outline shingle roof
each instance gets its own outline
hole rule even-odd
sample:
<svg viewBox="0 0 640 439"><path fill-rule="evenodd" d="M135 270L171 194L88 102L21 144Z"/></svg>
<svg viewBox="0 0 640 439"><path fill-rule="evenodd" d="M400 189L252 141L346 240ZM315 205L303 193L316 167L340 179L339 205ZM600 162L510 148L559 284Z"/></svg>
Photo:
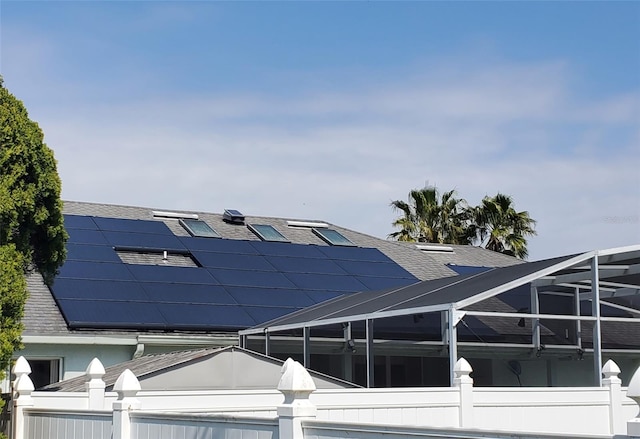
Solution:
<svg viewBox="0 0 640 439"><path fill-rule="evenodd" d="M457 274L444 264L453 264L475 266L501 266L522 263L520 260L476 247L466 246L452 246L455 252L444 254L430 254L417 249L415 245L381 239L329 223L331 227L359 246L376 248L420 280L436 279ZM26 305L24 319L25 335L64 334L75 332L69 330L49 290L37 273L32 273L28 278L30 295ZM175 219L154 218L153 211L167 211L162 209L93 203L66 201L64 205L64 214L112 218L149 220L162 221L176 236L189 236ZM268 224L273 226L294 243L325 246L328 245L308 229L288 227L287 222L291 218L277 218L246 215L246 223ZM197 215L218 231L225 239L260 240L247 227L230 224L223 221L222 214L203 212L182 212ZM108 331L100 330L99 334L131 334L133 331ZM83 330L83 334L91 333L91 330ZM141 263L145 262L142 256Z"/></svg>

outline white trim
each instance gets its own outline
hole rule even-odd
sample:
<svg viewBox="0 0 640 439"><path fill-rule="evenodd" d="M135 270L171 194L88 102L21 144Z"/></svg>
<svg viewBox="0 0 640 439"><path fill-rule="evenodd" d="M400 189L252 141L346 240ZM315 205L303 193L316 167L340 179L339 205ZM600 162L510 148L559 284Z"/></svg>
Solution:
<svg viewBox="0 0 640 439"><path fill-rule="evenodd" d="M136 346L138 342L137 341L136 336L125 337L109 336L102 336L62 335L52 336L40 335L23 335L22 340L24 344L34 344L83 345L117 345Z"/></svg>
<svg viewBox="0 0 640 439"><path fill-rule="evenodd" d="M86 335L71 335L64 335L51 336L41 335L23 335L22 340L24 344L56 344L79 345L105 345L136 346L140 343L148 345L207 345L214 344L218 346L236 345L239 338L235 335L191 335L187 336L183 335L141 335L133 334L130 336L108 336Z"/></svg>

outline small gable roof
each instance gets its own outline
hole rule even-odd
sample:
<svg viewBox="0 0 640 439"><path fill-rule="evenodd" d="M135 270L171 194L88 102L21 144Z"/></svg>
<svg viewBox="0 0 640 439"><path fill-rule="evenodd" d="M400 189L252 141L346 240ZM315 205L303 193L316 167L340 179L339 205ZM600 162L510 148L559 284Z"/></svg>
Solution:
<svg viewBox="0 0 640 439"><path fill-rule="evenodd" d="M271 389L276 388L284 361L236 346L230 346L223 348L210 348L142 356L132 360L105 368L105 374L102 379L106 383L106 391L111 391L118 377L128 368L140 382L142 390L202 390L225 389ZM39 390L52 391L78 392L86 390L86 375L77 377L48 385ZM339 388L358 387L360 386L310 370L309 371L318 388Z"/></svg>

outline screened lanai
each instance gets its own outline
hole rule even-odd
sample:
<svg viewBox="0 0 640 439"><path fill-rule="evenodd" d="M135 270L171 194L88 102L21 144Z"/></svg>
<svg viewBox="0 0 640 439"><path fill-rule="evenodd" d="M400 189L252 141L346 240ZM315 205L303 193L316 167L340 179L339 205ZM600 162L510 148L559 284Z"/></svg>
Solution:
<svg viewBox="0 0 640 439"><path fill-rule="evenodd" d="M593 381L596 386L601 384L603 345L606 352L640 353L640 257L640 245L593 251L482 271L418 283L405 287L374 292L365 292L347 295L313 306L240 332L241 343L246 343L247 337L263 336L267 354L272 335L294 331L301 334L305 365L310 361L310 331L338 325L343 328L345 345L353 344L351 326L357 323L364 326L367 387L374 383L374 341L380 338L381 322L401 316L410 317L414 322L436 318L440 326L440 343L448 350L450 382L453 380L453 366L458 358L459 328L472 333L479 348L489 349L516 348L528 349L534 354L556 347L556 340L561 340L562 349L573 349L580 357L585 353L593 354ZM466 322L473 320L480 326L491 326L491 333L499 333L505 328L519 336L492 343ZM393 328L383 330L386 341L393 341ZM603 324L608 336L603 344L602 337Z"/></svg>

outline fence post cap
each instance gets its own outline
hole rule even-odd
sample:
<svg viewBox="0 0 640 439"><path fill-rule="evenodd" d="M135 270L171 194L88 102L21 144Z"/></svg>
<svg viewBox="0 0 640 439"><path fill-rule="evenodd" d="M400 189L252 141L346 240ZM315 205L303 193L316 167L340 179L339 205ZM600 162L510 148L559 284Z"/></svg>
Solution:
<svg viewBox="0 0 640 439"><path fill-rule="evenodd" d="M19 398L23 396L30 396L35 389L34 385L31 379L28 375L22 375L16 380L14 389L17 393Z"/></svg>
<svg viewBox="0 0 640 439"><path fill-rule="evenodd" d="M140 383L134 374L127 368L119 377L114 385L113 390L118 393L118 400L121 400L125 398L134 397L141 389Z"/></svg>
<svg viewBox="0 0 640 439"><path fill-rule="evenodd" d="M605 379L608 379L613 377L617 377L621 372L620 368L619 367L613 360L609 359L605 364L602 369L602 373Z"/></svg>
<svg viewBox="0 0 640 439"><path fill-rule="evenodd" d="M461 357L456 363L454 367L454 372L457 378L470 375L473 371L473 369L469 363L465 358Z"/></svg>
<svg viewBox="0 0 640 439"><path fill-rule="evenodd" d="M312 378L306 369L299 363L290 358L289 357L282 367L282 375L277 388L280 392L306 392L310 393L316 390L315 384Z"/></svg>
<svg viewBox="0 0 640 439"><path fill-rule="evenodd" d="M628 386L627 395L629 398L633 399L640 404L640 366L634 374Z"/></svg>
<svg viewBox="0 0 640 439"><path fill-rule="evenodd" d="M24 356L20 356L16 361L12 369L12 373L18 377L22 375L29 375L32 371L29 363Z"/></svg>
<svg viewBox="0 0 640 439"><path fill-rule="evenodd" d="M104 376L106 372L104 367L98 358L94 358L89 364L87 368L85 373L88 379L98 379Z"/></svg>

